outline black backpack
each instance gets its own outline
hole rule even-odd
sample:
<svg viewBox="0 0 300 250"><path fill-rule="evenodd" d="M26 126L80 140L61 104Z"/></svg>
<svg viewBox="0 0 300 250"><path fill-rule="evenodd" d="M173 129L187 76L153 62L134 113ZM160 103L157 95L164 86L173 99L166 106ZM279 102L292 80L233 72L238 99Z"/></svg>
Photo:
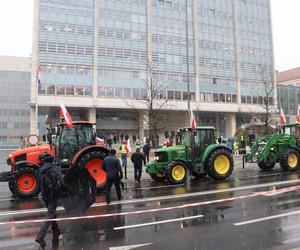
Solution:
<svg viewBox="0 0 300 250"><path fill-rule="evenodd" d="M41 191L43 195L47 196L51 196L56 195L61 191L61 188L60 181L57 175L54 171L54 164L50 169L49 168L44 176L43 175Z"/></svg>

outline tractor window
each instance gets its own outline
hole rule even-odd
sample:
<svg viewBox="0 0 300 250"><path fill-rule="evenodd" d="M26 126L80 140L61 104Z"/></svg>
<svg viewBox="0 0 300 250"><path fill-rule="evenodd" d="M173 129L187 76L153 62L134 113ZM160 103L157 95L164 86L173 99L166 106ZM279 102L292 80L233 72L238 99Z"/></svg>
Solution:
<svg viewBox="0 0 300 250"><path fill-rule="evenodd" d="M95 140L93 134L94 136L93 128L90 126L83 126L79 125L77 129L78 135L78 144L83 147L83 146L95 144Z"/></svg>
<svg viewBox="0 0 300 250"><path fill-rule="evenodd" d="M76 149L77 143L77 138L75 130L75 129L74 125L72 129L70 129L65 127L62 132L61 138L60 141L60 154L63 159L71 159Z"/></svg>
<svg viewBox="0 0 300 250"><path fill-rule="evenodd" d="M195 141L196 147L198 147L206 145L214 144L214 131L212 130L198 130L196 135L195 137Z"/></svg>
<svg viewBox="0 0 300 250"><path fill-rule="evenodd" d="M289 127L284 127L284 134L290 135L291 133L291 128Z"/></svg>
<svg viewBox="0 0 300 250"><path fill-rule="evenodd" d="M183 131L182 133L181 131L180 138L180 143L181 145L185 145L189 147L191 146L191 131Z"/></svg>

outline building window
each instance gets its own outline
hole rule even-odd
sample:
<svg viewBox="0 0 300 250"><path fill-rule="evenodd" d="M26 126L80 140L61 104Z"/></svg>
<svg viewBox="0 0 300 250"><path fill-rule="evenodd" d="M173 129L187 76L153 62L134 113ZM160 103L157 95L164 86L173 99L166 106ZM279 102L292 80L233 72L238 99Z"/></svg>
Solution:
<svg viewBox="0 0 300 250"><path fill-rule="evenodd" d="M169 90L167 93L168 97L167 95L167 99L173 100L174 98L174 91Z"/></svg>
<svg viewBox="0 0 300 250"><path fill-rule="evenodd" d="M225 94L221 93L220 94L220 102L225 102Z"/></svg>
<svg viewBox="0 0 300 250"><path fill-rule="evenodd" d="M219 102L219 94L217 93L213 93L213 101L215 102Z"/></svg>
<svg viewBox="0 0 300 250"><path fill-rule="evenodd" d="M98 90L98 96L102 97L105 96L105 88L103 87L99 87Z"/></svg>
<svg viewBox="0 0 300 250"><path fill-rule="evenodd" d="M65 95L66 93L65 89L65 85L57 85L56 88L56 94L59 95Z"/></svg>
<svg viewBox="0 0 300 250"><path fill-rule="evenodd" d="M232 102L232 98L231 94L226 94L226 101L227 103L231 103Z"/></svg>
<svg viewBox="0 0 300 250"><path fill-rule="evenodd" d="M246 96L241 96L241 101L242 103L246 103Z"/></svg>
<svg viewBox="0 0 300 250"><path fill-rule="evenodd" d="M123 88L115 87L115 96L118 97L123 97Z"/></svg>
<svg viewBox="0 0 300 250"><path fill-rule="evenodd" d="M135 98L139 98L139 89L137 88L133 88L132 91L132 97Z"/></svg>
<svg viewBox="0 0 300 250"><path fill-rule="evenodd" d="M131 88L124 88L124 97L131 98Z"/></svg>
<svg viewBox="0 0 300 250"><path fill-rule="evenodd" d="M175 99L177 100L181 100L181 91L175 91Z"/></svg>

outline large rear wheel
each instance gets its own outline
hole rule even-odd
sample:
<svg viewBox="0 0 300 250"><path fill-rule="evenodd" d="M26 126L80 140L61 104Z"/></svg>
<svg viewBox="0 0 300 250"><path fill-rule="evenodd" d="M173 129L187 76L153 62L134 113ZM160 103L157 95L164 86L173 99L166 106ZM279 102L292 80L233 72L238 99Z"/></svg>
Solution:
<svg viewBox="0 0 300 250"><path fill-rule="evenodd" d="M40 191L38 187L38 183L37 179L38 175L38 171L36 168L28 167L18 167L14 174L14 178L8 183L10 189L15 196L21 198L30 198L34 197L38 195Z"/></svg>
<svg viewBox="0 0 300 250"><path fill-rule="evenodd" d="M294 149L287 149L284 153L280 161L280 165L283 170L286 171L294 171L299 169L299 152Z"/></svg>
<svg viewBox="0 0 300 250"><path fill-rule="evenodd" d="M216 180L223 180L229 177L231 174L233 170L234 165L233 164L233 159L231 154L226 149L220 148L211 153L208 158L207 163L207 169L208 175L212 178Z"/></svg>
<svg viewBox="0 0 300 250"><path fill-rule="evenodd" d="M187 168L185 164L181 162L174 161L167 166L165 172L166 178L170 184L181 184L185 182L187 174Z"/></svg>
<svg viewBox="0 0 300 250"><path fill-rule="evenodd" d="M103 152L99 151L92 151L83 155L78 161L75 167L79 169L87 169L92 178L96 181L97 185L97 188L104 188L106 183L106 173L102 168L104 159L106 156Z"/></svg>

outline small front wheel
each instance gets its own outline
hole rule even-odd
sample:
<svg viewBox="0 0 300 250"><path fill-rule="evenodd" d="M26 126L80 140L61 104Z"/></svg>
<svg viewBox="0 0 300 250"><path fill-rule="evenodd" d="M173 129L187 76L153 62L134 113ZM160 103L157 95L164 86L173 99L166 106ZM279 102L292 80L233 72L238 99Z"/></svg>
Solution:
<svg viewBox="0 0 300 250"><path fill-rule="evenodd" d="M171 163L166 167L165 174L167 179L170 184L181 184L185 182L187 175L187 168L185 164L181 162L179 162L175 161Z"/></svg>

